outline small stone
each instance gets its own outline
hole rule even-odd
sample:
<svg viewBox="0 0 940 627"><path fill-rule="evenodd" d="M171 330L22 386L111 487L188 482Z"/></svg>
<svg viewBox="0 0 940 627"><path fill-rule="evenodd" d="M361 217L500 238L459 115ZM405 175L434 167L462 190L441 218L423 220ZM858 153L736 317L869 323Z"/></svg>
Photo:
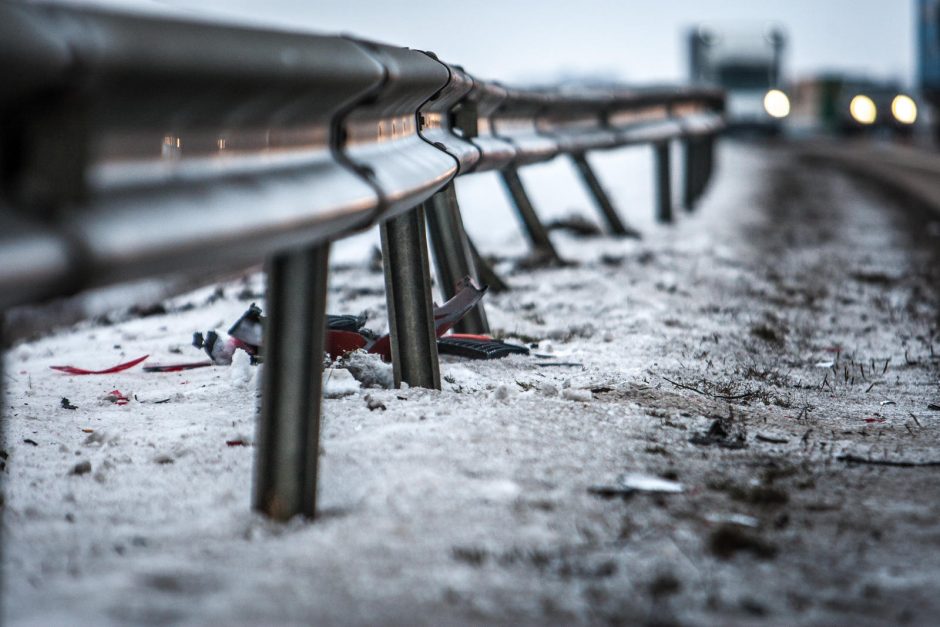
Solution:
<svg viewBox="0 0 940 627"><path fill-rule="evenodd" d="M86 460L75 464L69 474L78 476L86 474L91 472L92 468L90 461Z"/></svg>
<svg viewBox="0 0 940 627"><path fill-rule="evenodd" d="M543 383L539 388L539 392L543 395L547 397L553 397L558 396L559 392L557 387L550 383Z"/></svg>
<svg viewBox="0 0 940 627"><path fill-rule="evenodd" d="M516 391L515 389L505 384L501 384L496 387L493 393L493 398L497 400L505 400L510 397L515 395Z"/></svg>
<svg viewBox="0 0 940 627"><path fill-rule="evenodd" d="M568 400L583 402L590 402L593 397L592 392L589 390L572 388L565 388L562 392L562 397Z"/></svg>
<svg viewBox="0 0 940 627"><path fill-rule="evenodd" d="M382 402L374 398L370 395L365 395L364 400L366 401L367 407L370 411L380 410L385 411L386 407Z"/></svg>

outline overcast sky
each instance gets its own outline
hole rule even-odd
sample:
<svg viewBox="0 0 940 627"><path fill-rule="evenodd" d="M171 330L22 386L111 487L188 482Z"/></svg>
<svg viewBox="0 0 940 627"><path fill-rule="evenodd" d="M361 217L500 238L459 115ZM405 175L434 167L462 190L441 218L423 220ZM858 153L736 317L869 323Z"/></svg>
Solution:
<svg viewBox="0 0 940 627"><path fill-rule="evenodd" d="M914 80L914 0L667 0L617 1L593 0L550 0L532 1L488 0L417 2L358 0L327 2L312 0L91 0L100 3L224 16L228 19L270 24L320 32L348 32L385 42L435 51L443 59L460 64L479 77L517 82L546 81L559 73L603 75L624 80L643 82L684 79L686 70L683 32L697 22L762 24L770 21L782 25L790 37L785 70L790 78L810 75L823 69L850 70L876 77L896 77L906 83Z"/></svg>

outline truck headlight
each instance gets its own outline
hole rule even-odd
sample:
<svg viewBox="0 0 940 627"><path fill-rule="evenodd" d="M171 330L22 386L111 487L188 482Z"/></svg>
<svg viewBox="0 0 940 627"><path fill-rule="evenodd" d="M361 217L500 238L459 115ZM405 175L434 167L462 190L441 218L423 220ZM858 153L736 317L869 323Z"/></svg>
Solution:
<svg viewBox="0 0 940 627"><path fill-rule="evenodd" d="M877 117L877 107L871 98L863 94L859 94L852 98L849 107L849 111L852 118L861 125L870 125L874 123Z"/></svg>
<svg viewBox="0 0 940 627"><path fill-rule="evenodd" d="M914 100L907 95L899 94L893 100L891 104L891 110L892 114L897 121L903 124L910 125L916 121L917 115L917 106Z"/></svg>
<svg viewBox="0 0 940 627"><path fill-rule="evenodd" d="M766 111L771 117L779 119L787 117L790 112L790 101L786 94L781 91L776 89L772 89L765 94L763 101L763 105Z"/></svg>

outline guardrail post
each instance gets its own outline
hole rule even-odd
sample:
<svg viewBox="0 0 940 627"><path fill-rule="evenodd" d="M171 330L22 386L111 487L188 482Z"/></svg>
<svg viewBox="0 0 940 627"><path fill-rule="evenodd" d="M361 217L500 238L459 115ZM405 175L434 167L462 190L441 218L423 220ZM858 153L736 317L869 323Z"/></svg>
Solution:
<svg viewBox="0 0 940 627"><path fill-rule="evenodd" d="M472 276L479 284L479 276L475 270L467 238L462 221L453 180L443 189L432 196L424 205L431 245L433 251L440 289L444 300L450 299L456 292L455 286L466 276ZM482 300L453 328L462 333L489 334L489 328Z"/></svg>
<svg viewBox="0 0 940 627"><path fill-rule="evenodd" d="M712 176L713 172L715 156L715 134L709 134L703 141L703 160L701 180L699 194L700 195L704 192Z"/></svg>
<svg viewBox="0 0 940 627"><path fill-rule="evenodd" d="M561 263L561 258L550 239L547 230L538 217L521 181L516 167L509 166L500 171L503 183L508 191L530 241L534 248L539 252L548 256L557 263Z"/></svg>
<svg viewBox="0 0 940 627"><path fill-rule="evenodd" d="M668 141L654 143L657 198L657 218L659 222L668 223L673 221L671 183L670 156L670 146Z"/></svg>
<svg viewBox="0 0 940 627"><path fill-rule="evenodd" d="M683 205L688 212L693 211L698 198L703 170L703 153L701 140L694 137L689 137L683 140L684 158Z"/></svg>
<svg viewBox="0 0 940 627"><path fill-rule="evenodd" d="M467 240L474 266L477 272L477 278L484 284L488 286L488 292L496 293L509 291L510 287L495 271L489 263L482 257L473 241L468 236Z"/></svg>
<svg viewBox="0 0 940 627"><path fill-rule="evenodd" d="M306 249L272 256L268 261L261 420L258 429L254 493L254 508L277 520L286 520L297 514L313 517L316 511L322 372L324 355L325 323L329 243Z"/></svg>
<svg viewBox="0 0 940 627"><path fill-rule="evenodd" d="M436 338L433 321L433 308L424 209L419 206L383 222L380 226L387 301L391 352L395 383L398 388L404 382L412 386L441 389Z"/></svg>
<svg viewBox="0 0 940 627"><path fill-rule="evenodd" d="M572 159L582 179L586 185L596 205L601 211L607 223L609 232L615 235L639 238L640 234L634 229L626 227L619 216L610 199L586 158L585 152L570 154Z"/></svg>

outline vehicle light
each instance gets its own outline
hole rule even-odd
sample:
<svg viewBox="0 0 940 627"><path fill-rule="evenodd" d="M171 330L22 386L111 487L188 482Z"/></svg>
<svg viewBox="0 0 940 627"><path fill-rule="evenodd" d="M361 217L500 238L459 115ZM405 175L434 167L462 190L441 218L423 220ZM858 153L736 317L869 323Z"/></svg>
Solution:
<svg viewBox="0 0 940 627"><path fill-rule="evenodd" d="M907 95L899 94L893 100L891 106L892 115L900 123L909 125L915 123L917 116L917 106L914 100Z"/></svg>
<svg viewBox="0 0 940 627"><path fill-rule="evenodd" d="M852 117L855 121L863 125L870 125L874 123L877 117L877 107L871 98L865 95L859 94L852 98L849 106L849 110Z"/></svg>
<svg viewBox="0 0 940 627"><path fill-rule="evenodd" d="M764 107L766 111L771 117L781 119L787 117L790 112L790 103L789 99L785 93L776 89L772 89L766 93L763 102Z"/></svg>

